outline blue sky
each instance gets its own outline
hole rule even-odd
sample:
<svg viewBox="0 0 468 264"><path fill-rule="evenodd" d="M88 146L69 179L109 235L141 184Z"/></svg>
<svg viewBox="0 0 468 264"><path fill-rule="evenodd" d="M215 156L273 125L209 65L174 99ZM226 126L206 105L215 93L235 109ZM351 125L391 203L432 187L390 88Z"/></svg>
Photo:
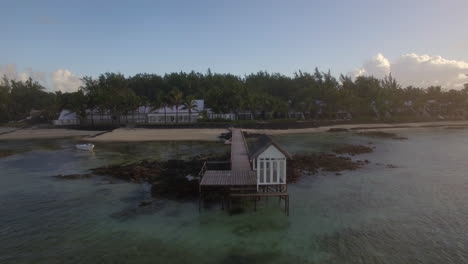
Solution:
<svg viewBox="0 0 468 264"><path fill-rule="evenodd" d="M215 72L229 72L241 75L262 70L290 74L297 70L312 71L316 66L323 70L331 69L334 74L347 73L363 65L365 61L380 53L391 59L409 53L438 55L451 60L468 61L468 1L463 0L389 1L370 0L354 1L280 1L276 0L204 1L106 1L102 0L86 1L42 1L2 0L2 40L0 44L0 65L15 64L19 70L30 66L35 71L52 72L58 69L67 69L78 76L99 74L108 71L122 72L127 75L142 72L160 73L193 70L205 72L208 67Z"/></svg>

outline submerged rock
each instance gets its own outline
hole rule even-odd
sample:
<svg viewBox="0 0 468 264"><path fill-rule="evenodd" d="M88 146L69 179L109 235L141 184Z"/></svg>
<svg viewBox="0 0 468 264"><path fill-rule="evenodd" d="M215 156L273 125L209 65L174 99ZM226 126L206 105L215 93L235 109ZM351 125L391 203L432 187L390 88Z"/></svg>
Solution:
<svg viewBox="0 0 468 264"><path fill-rule="evenodd" d="M16 153L12 150L0 150L0 158L7 157L15 154Z"/></svg>
<svg viewBox="0 0 468 264"><path fill-rule="evenodd" d="M405 140L408 138L399 136L397 134L388 132L378 131L366 131L357 133L359 135L377 138L381 138L397 140Z"/></svg>
<svg viewBox="0 0 468 264"><path fill-rule="evenodd" d="M232 132L228 131L230 132L222 133L220 134L218 138L222 140L230 140L232 136Z"/></svg>
<svg viewBox="0 0 468 264"><path fill-rule="evenodd" d="M346 128L331 128L326 131L328 132L347 132L350 130Z"/></svg>
<svg viewBox="0 0 468 264"><path fill-rule="evenodd" d="M121 210L111 214L110 216L115 219L120 221L124 221L133 219L140 215L148 215L153 214L160 211L164 206L164 203L161 201L156 201L148 203L144 203L144 205L141 205L144 201L137 206L129 206Z"/></svg>
<svg viewBox="0 0 468 264"><path fill-rule="evenodd" d="M63 175L61 174L53 176L54 177L60 179L79 179L90 178L94 176L95 175L91 174L87 173L89 174L75 174Z"/></svg>
<svg viewBox="0 0 468 264"><path fill-rule="evenodd" d="M312 153L306 154L294 155L292 160L288 164L288 169L287 176L289 182L294 182L305 172L308 174L315 174L320 171L337 172L348 170L355 170L360 168L366 163L363 161L355 161L348 157L339 156L334 154L326 153Z"/></svg>
<svg viewBox="0 0 468 264"><path fill-rule="evenodd" d="M188 160L149 161L145 160L128 164L118 164L96 168L91 170L92 173L82 174L59 175L53 176L60 179L78 179L89 178L96 175L103 176L107 176L127 181L138 183L149 183L151 186L151 192L153 197L176 199L193 199L198 197L198 175L205 161L226 161L230 159L229 153L220 155L212 154L195 156ZM146 200L140 203L141 208L149 205Z"/></svg>
<svg viewBox="0 0 468 264"><path fill-rule="evenodd" d="M369 153L373 152L373 149L370 147L362 145L355 145L348 144L341 146L334 149L333 150L334 153L339 154L348 154L353 156L356 155L360 154Z"/></svg>
<svg viewBox="0 0 468 264"><path fill-rule="evenodd" d="M98 168L92 169L92 173L99 175L105 175L120 179L126 180L139 183L149 181L154 178L161 174L163 166L160 162L156 161L148 162L150 161L142 160L144 161L123 165L116 165L106 166Z"/></svg>
<svg viewBox="0 0 468 264"><path fill-rule="evenodd" d="M139 203L139 207L147 206L152 204L153 201L151 200L144 200Z"/></svg>
<svg viewBox="0 0 468 264"><path fill-rule="evenodd" d="M210 160L220 161L229 160L229 154L218 155L212 154L206 155L197 155L188 160L149 161L145 160L139 162L127 164L107 166L93 169L93 174L109 176L138 183L147 182L151 184L151 192L153 197L176 199L193 199L198 197L198 175L203 166L204 162Z"/></svg>

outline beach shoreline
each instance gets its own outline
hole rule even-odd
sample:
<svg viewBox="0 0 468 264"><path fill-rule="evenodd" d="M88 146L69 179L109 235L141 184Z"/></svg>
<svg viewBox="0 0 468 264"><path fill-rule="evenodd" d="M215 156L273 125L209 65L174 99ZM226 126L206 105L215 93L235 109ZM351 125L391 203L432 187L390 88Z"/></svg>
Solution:
<svg viewBox="0 0 468 264"><path fill-rule="evenodd" d="M243 129L243 131L250 133L259 133L271 135L298 134L310 133L325 132L329 132L330 129L340 129L344 131L356 131L379 130L386 131L390 130L405 129L419 128L442 127L468 127L468 121L433 121L431 122L423 122L401 123L387 123L345 124L315 127L313 128L284 129Z"/></svg>
<svg viewBox="0 0 468 264"><path fill-rule="evenodd" d="M94 137L83 138L91 142L131 142L154 141L219 141L219 135L228 131L227 129L205 128L190 129L188 128L162 129L140 128L133 128L129 129L125 128L119 128L110 132Z"/></svg>
<svg viewBox="0 0 468 264"><path fill-rule="evenodd" d="M120 128L109 131L96 131L80 130L60 128L37 128L15 129L7 127L1 127L0 140L17 140L40 139L49 139L73 137L77 137L90 142L133 142L156 141L219 141L219 135L228 131L227 129L213 128L166 128L162 129L156 128ZM310 128L282 129L243 129L243 131L250 133L256 133L272 135L299 134L323 132L327 132L331 129L340 129L344 131L388 130L435 127L468 127L468 121L434 121L436 122L394 123L390 124L386 123L362 124L345 124L325 126Z"/></svg>
<svg viewBox="0 0 468 264"><path fill-rule="evenodd" d="M79 130L59 128L36 128L12 129L8 129L4 126L3 130L7 131L1 134L0 135L0 142L3 140L17 140L40 139L53 139L73 137L91 137L106 131L93 131Z"/></svg>

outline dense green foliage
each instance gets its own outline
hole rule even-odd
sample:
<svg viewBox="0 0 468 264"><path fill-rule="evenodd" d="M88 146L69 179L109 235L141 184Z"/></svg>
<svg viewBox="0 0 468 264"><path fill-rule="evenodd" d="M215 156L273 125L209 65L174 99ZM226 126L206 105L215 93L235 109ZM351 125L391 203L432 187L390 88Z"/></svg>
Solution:
<svg viewBox="0 0 468 264"><path fill-rule="evenodd" d="M5 79L0 83L0 121L20 120L28 116L31 110L41 110L45 119L50 120L56 117L59 110L65 108L74 111L83 119L86 109L97 109L102 112L110 110L114 115L124 115L134 110L140 105L149 105L156 109L162 106L182 106L191 111L194 107L190 101L195 98L205 100L205 105L218 113L238 112L261 113L257 118L273 119L288 118L287 113L300 112L307 119L328 118L327 114L339 112L348 112L356 119L370 118L383 120L400 116L420 117L433 114L427 106L431 103L438 106L437 114L442 113L448 115L467 108L468 92L468 85L462 90L444 90L440 87L419 88L415 87L401 87L391 75L381 80L371 77L362 76L355 79L342 75L338 80L328 72L321 72L316 69L314 73L298 72L291 77L276 73L259 72L242 77L230 74L213 74L210 70L205 74L193 72L170 73L163 76L155 74L139 74L129 77L116 73L105 73L96 78L84 77L82 87L75 93L47 92L44 87L30 79L24 82Z"/></svg>
<svg viewBox="0 0 468 264"><path fill-rule="evenodd" d="M0 84L0 122L4 121L25 119L24 118L30 115L31 110L38 109L42 110L43 117L49 120L53 119L59 110L58 94L46 92L44 87L30 79L24 82L22 81L8 80L7 78L3 78Z"/></svg>

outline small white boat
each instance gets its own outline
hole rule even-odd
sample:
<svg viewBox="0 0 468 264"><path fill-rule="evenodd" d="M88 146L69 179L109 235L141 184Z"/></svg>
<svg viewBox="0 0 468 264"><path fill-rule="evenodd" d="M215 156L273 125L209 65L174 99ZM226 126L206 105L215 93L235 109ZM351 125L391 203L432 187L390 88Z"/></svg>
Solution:
<svg viewBox="0 0 468 264"><path fill-rule="evenodd" d="M89 143L87 144L76 144L75 148L81 150L92 151L94 149L94 145L93 144L89 144Z"/></svg>
<svg viewBox="0 0 468 264"><path fill-rule="evenodd" d="M231 143L232 143L230 139L229 140L225 140L224 143L226 145L231 145Z"/></svg>

